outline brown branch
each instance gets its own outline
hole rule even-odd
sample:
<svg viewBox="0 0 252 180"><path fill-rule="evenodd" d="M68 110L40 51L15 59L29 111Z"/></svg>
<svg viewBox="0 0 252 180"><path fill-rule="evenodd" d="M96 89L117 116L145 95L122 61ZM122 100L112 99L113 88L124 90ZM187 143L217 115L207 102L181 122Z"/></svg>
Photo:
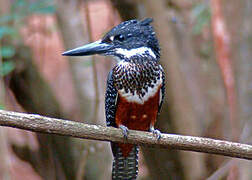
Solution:
<svg viewBox="0 0 252 180"><path fill-rule="evenodd" d="M38 115L21 113L14 112L8 111L0 110L0 126L5 126L28 130L36 132L61 135L87 139L99 140L103 141L124 142L146 146L154 146L164 148L201 152L213 154L217 154L227 156L239 158L252 160L252 147L251 145L232 142L228 141L218 140L207 138L188 136L177 135L173 134L162 134L161 139L158 141L151 133L147 132L130 130L127 141L125 141L121 132L120 129L109 127L105 127L97 125L92 125L59 119L46 117Z"/></svg>

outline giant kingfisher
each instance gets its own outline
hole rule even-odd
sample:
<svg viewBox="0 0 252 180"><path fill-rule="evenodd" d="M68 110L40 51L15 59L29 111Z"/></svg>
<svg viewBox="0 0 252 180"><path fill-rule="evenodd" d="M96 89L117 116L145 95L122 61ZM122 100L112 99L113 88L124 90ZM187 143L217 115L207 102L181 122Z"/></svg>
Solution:
<svg viewBox="0 0 252 180"><path fill-rule="evenodd" d="M163 69L159 63L160 55L160 49L158 41L152 26L149 24L153 21L150 17L141 21L135 20L131 20L123 22L111 29L102 39L75 49L64 52L62 55L67 56L84 56L98 54L106 56L112 56L116 58L117 63L108 74L105 101L105 110L107 126L120 128L126 139L128 134L128 129L145 131L149 130L159 139L161 136L161 132L153 128L156 121L157 116L160 111L164 97L165 89L165 78ZM139 147L136 145L121 143L111 143L112 152L114 157L112 171L112 180L133 180L137 178L138 170L138 155Z"/></svg>

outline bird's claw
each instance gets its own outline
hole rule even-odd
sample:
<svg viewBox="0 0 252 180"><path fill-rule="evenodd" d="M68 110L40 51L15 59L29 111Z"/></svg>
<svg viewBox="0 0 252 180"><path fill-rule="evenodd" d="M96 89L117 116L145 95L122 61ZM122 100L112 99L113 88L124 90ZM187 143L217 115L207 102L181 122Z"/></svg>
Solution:
<svg viewBox="0 0 252 180"><path fill-rule="evenodd" d="M120 125L119 128L121 129L125 140L128 138L129 131L127 127L123 125Z"/></svg>
<svg viewBox="0 0 252 180"><path fill-rule="evenodd" d="M161 136L161 132L159 130L155 129L153 128L155 127L150 127L150 132L154 133L152 134L158 139L156 140L160 140Z"/></svg>

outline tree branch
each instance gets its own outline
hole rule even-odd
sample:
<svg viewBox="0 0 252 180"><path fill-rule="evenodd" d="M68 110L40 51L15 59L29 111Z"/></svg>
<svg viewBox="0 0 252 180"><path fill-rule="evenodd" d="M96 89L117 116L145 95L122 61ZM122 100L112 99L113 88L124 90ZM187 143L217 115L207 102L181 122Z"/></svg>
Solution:
<svg viewBox="0 0 252 180"><path fill-rule="evenodd" d="M129 130L128 141L124 140L121 130L116 128L110 127L105 127L97 125L92 125L59 119L46 117L38 115L21 113L14 112L8 111L0 110L0 126L5 126L28 130L36 132L69 136L86 139L99 140L103 141L124 142L146 146L152 146L164 148L170 148L174 149L191 151L208 153L212 154L216 154L233 157L252 160L252 147L251 145L232 142L207 138L189 136L185 136L172 134L162 134L161 139L157 141L155 137L150 133L148 132Z"/></svg>

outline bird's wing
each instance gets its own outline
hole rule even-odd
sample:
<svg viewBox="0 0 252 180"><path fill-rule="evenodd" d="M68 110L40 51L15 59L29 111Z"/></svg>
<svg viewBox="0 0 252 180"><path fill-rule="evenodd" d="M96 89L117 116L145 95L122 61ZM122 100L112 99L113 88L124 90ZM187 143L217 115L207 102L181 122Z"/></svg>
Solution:
<svg viewBox="0 0 252 180"><path fill-rule="evenodd" d="M111 70L108 75L107 82L106 92L105 97L105 106L106 122L107 126L111 126L116 127L115 121L115 117L117 104L118 92L115 87L114 84L113 74L113 70Z"/></svg>
<svg viewBox="0 0 252 180"><path fill-rule="evenodd" d="M111 147L114 158L113 160L112 177L113 180L124 179L136 179L138 171L138 146L134 145L132 145L133 147L128 156L124 157L118 143L112 142L111 143ZM105 106L106 118L107 126L111 126L116 127L115 118L117 106L118 98L119 98L118 93L114 85L113 72L113 70L111 70L108 76L106 92L105 99Z"/></svg>
<svg viewBox="0 0 252 180"><path fill-rule="evenodd" d="M160 64L160 66L162 75L162 83L160 91L160 99L158 109L158 113L160 113L162 104L163 104L165 93L165 74L163 68L161 66Z"/></svg>

